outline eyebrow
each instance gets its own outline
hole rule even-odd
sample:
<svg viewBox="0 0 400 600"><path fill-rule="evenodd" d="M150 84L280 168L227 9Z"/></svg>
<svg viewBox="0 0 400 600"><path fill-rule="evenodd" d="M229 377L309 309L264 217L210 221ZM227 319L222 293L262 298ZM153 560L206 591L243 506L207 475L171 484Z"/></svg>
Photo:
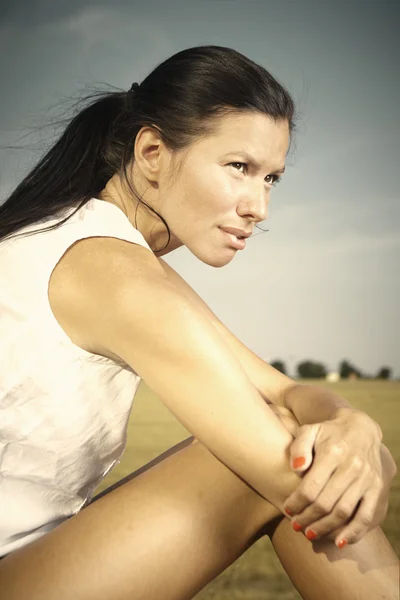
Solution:
<svg viewBox="0 0 400 600"><path fill-rule="evenodd" d="M232 154L241 155L247 162L251 163L260 170L262 166L255 158L245 151L241 150L236 150L238 151L233 151L228 153L228 155ZM272 171L275 173L283 174L285 171L285 166L276 169Z"/></svg>

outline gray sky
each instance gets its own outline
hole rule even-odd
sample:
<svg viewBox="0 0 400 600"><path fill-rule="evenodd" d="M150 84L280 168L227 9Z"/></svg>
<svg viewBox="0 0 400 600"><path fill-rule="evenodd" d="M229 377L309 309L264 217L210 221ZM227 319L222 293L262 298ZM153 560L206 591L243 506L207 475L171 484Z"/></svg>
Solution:
<svg viewBox="0 0 400 600"><path fill-rule="evenodd" d="M293 376L295 364L306 359L322 361L329 369L336 369L340 360L346 358L365 373L374 374L383 364L392 368L394 376L400 377L399 272L400 257L399 132L399 3L382 0L333 1L325 0L221 0L173 2L150 0L145 1L15 1L0 6L0 77L1 83L0 146L16 140L27 128L45 123L51 108L90 85L101 87L102 82L127 89L133 81L141 81L157 64L184 48L206 44L232 47L265 67L292 92L300 113L294 153L289 157L284 179L272 193L268 219L259 225L269 233L257 233L226 267L218 270L202 263L184 247L164 257L185 278L233 333L265 360L283 359ZM2 201L39 157L27 147L24 151L0 151L0 197Z"/></svg>

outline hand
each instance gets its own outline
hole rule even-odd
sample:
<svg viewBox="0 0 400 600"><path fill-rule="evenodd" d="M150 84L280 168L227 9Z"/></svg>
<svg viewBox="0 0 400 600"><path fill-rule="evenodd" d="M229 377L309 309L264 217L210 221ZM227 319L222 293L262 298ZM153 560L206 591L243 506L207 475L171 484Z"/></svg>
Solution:
<svg viewBox="0 0 400 600"><path fill-rule="evenodd" d="M397 471L396 465L389 452L383 453L381 444L382 434L379 425L364 412L346 408L340 410L336 418L325 422L300 426L290 449L291 459L304 456L305 460L304 464L295 470L298 475L305 473L298 487L285 502L284 508L292 512L294 521L298 523L309 539L332 538L338 547L342 547L341 540L345 540L349 544L358 542L366 533L379 525L387 514L389 489L393 478Z"/></svg>

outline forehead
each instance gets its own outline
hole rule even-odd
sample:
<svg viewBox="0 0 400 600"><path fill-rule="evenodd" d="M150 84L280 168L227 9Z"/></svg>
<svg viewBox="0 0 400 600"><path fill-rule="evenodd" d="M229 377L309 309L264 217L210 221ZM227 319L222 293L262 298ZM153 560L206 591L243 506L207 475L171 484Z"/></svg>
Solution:
<svg viewBox="0 0 400 600"><path fill-rule="evenodd" d="M215 129L211 135L204 138L204 145L213 155L238 151L244 151L255 155L258 160L262 161L266 158L278 155L283 159L287 152L290 140L288 120L275 121L265 114L248 112L226 115L218 120Z"/></svg>

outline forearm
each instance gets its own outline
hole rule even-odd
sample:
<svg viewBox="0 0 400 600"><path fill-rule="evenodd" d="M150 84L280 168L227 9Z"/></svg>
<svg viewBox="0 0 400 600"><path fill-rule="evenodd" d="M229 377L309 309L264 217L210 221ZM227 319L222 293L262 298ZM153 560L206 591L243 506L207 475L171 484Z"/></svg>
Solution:
<svg viewBox="0 0 400 600"><path fill-rule="evenodd" d="M284 394L284 405L293 413L300 425L311 424L334 419L349 410L360 412L346 400L340 396L323 387L311 385L296 384L295 386L286 390ZM381 442L381 453L382 463L389 471L395 467L394 459L388 448ZM382 439L383 435L379 424L374 420Z"/></svg>
<svg viewBox="0 0 400 600"><path fill-rule="evenodd" d="M296 384L284 391L284 405L293 412L300 425L316 423L333 419L340 415L344 409L356 410L349 402L342 397L328 389L321 386L300 384Z"/></svg>

